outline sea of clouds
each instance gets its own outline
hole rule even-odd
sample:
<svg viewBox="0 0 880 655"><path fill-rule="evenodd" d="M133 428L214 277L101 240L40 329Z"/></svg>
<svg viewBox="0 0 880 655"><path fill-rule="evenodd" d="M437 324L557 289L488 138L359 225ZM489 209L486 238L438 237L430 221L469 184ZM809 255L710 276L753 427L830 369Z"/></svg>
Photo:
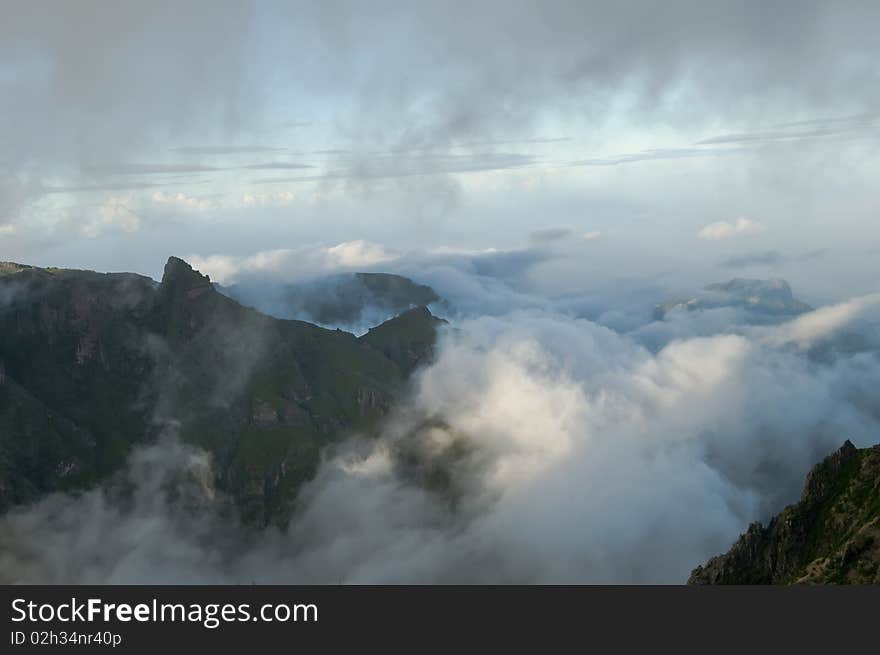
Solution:
<svg viewBox="0 0 880 655"><path fill-rule="evenodd" d="M0 517L0 579L4 582L75 583L448 583L682 583L694 567L728 548L751 521L765 520L798 498L806 471L849 438L860 447L880 441L880 330L880 295L862 296L774 322L756 321L741 307L716 307L702 311L671 310L661 321L652 317L651 284L621 286L617 291L543 297L523 283L523 263L541 260L534 252L382 259L385 269L409 273L444 296L450 324L441 331L436 360L415 375L406 398L385 421L380 439L353 436L326 454L316 477L301 490L297 510L287 528L242 529L212 486L211 457L176 440L173 427L155 444L135 450L123 475L132 494L118 494L110 485L75 495L56 494Z"/></svg>

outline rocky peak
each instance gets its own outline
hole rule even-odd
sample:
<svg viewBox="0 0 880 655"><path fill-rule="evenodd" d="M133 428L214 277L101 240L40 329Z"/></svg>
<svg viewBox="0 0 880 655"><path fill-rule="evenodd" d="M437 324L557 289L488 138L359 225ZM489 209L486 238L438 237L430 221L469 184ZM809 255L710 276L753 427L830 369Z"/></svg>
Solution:
<svg viewBox="0 0 880 655"><path fill-rule="evenodd" d="M801 503L821 502L829 496L836 486L844 467L858 455L858 450L848 438L840 448L815 466L807 475L803 492L801 498Z"/></svg>
<svg viewBox="0 0 880 655"><path fill-rule="evenodd" d="M166 338L172 340L181 339L185 341L201 329L212 322L215 314L212 301L219 297L210 281L209 277L192 268L188 263L177 257L171 256L167 261L158 291L160 321L164 327Z"/></svg>
<svg viewBox="0 0 880 655"><path fill-rule="evenodd" d="M184 260L174 256L170 256L165 265L161 284L164 286L172 285L185 284L189 286L210 285L210 278L206 275L202 275L199 271L195 270Z"/></svg>
<svg viewBox="0 0 880 655"><path fill-rule="evenodd" d="M188 263L178 257L170 256L164 268L163 276L160 287L161 291L166 295L177 297L185 294L190 300L204 293L214 291L209 277L192 268Z"/></svg>

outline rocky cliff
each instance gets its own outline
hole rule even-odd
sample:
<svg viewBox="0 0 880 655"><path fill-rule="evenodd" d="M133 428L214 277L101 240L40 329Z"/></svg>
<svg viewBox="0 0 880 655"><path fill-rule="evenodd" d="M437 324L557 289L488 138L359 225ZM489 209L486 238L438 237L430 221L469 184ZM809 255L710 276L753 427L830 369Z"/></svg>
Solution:
<svg viewBox="0 0 880 655"><path fill-rule="evenodd" d="M880 445L860 450L847 440L842 447L819 464L809 473L800 501L786 508L765 527L758 523L752 524L727 553L713 558L706 565L695 568L688 584L880 583Z"/></svg>

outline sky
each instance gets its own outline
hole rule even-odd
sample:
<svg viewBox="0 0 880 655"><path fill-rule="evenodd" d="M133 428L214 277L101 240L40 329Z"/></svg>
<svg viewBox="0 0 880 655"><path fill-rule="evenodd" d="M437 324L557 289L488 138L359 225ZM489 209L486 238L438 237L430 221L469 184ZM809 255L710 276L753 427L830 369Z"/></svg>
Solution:
<svg viewBox="0 0 880 655"><path fill-rule="evenodd" d="M606 281L663 276L700 285L736 275L786 277L812 301L831 301L872 290L878 275L876 186L880 129L880 60L875 31L880 9L875 2L499 2L235 2L67 3L0 1L0 259L25 263L136 272L158 277L169 254L200 260L253 257L280 249L323 249L359 242L398 253L505 251L566 242L562 278L602 276Z"/></svg>

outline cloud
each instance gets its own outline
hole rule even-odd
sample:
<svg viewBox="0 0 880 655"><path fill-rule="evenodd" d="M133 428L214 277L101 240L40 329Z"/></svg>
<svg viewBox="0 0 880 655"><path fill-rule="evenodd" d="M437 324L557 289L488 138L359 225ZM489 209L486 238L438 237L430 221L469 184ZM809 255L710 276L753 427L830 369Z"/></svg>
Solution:
<svg viewBox="0 0 880 655"><path fill-rule="evenodd" d="M756 253L733 256L722 261L721 265L728 268L745 268L753 266L769 266L776 267L791 263L798 263L810 261L823 257L829 250L824 249L816 249L796 256L785 255L776 250L772 250Z"/></svg>
<svg viewBox="0 0 880 655"><path fill-rule="evenodd" d="M267 170L277 169L280 170L290 170L314 168L314 166L306 164L290 162L265 162L267 163L251 164L242 167L246 169Z"/></svg>
<svg viewBox="0 0 880 655"><path fill-rule="evenodd" d="M141 175L214 172L220 170L216 167L193 163L170 164L162 163L117 163L111 164L95 165L84 167L84 172L104 176L125 175Z"/></svg>
<svg viewBox="0 0 880 655"><path fill-rule="evenodd" d="M648 161L658 161L735 154L746 151L746 148L689 148L666 148L648 149L635 153L627 153L604 158L597 158L578 160L567 163L566 165L575 167L582 166L613 166Z"/></svg>
<svg viewBox="0 0 880 655"><path fill-rule="evenodd" d="M537 159L529 155L514 153L468 153L466 154L404 154L399 156L385 155L368 155L353 157L351 163L346 167L317 174L292 177L264 178L253 180L253 184L260 184L300 182L315 182L339 180L361 181L366 180L404 178L414 176L430 176L503 170L510 170L532 166Z"/></svg>
<svg viewBox="0 0 880 655"><path fill-rule="evenodd" d="M537 246L555 246L576 244L582 242L594 241L602 237L602 233L596 230L585 232L579 232L572 228L568 227L551 227L532 231L529 235L529 240Z"/></svg>
<svg viewBox="0 0 880 655"><path fill-rule="evenodd" d="M363 241L352 241L343 243L327 248L327 253L331 259L341 267L368 267L386 261L391 258L388 252L380 245Z"/></svg>
<svg viewBox="0 0 880 655"><path fill-rule="evenodd" d="M872 317L876 320L880 313L880 294L873 294L820 308L797 318L791 322L769 331L769 339L774 343L794 343L802 349L808 348L823 340L827 340L836 335L843 328L850 327L860 319ZM873 324L864 332L869 335L877 325Z"/></svg>
<svg viewBox="0 0 880 655"><path fill-rule="evenodd" d="M575 194L591 212L596 204L651 205L671 216L687 216L713 182L704 178L670 207L678 188L664 178L663 165L624 167L619 170L568 170L570 162L602 167L644 160L682 160L675 168L691 167L689 158L710 156L733 197L760 187L754 203L762 213L776 211L788 184L818 188L803 179L809 160L744 144L693 145L703 137L825 129L861 123L866 134L879 99L873 66L875 7L870 3L846 3L843 9L816 3L773 2L776 12L789 20L767 22L765 8L752 3L718 9L693 0L605 8L596 3L559 2L550 13L517 1L514 6L495 0L468 9L466 24L448 3L426 2L404 8L383 2L369 8L335 1L320 9L304 2L227 2L221 9L206 0L191 1L185 10L167 0L136 6L89 0L85 9L62 8L48 13L23 1L9 0L0 40L5 45L0 72L0 175L29 175L48 186L66 190L107 187L137 173L141 184L175 174L172 167L217 168L223 171L192 170L189 174L210 176L215 187L239 195L250 184L300 183L350 192L376 190L401 203L383 217L409 229L395 231L417 245L428 230L441 231L467 211L485 209L490 193L510 210L569 222ZM300 155L312 176L241 176L237 166L265 164L255 154ZM447 189L462 184L455 202L438 201L428 220L413 219L415 198L437 183ZM458 235L460 245L487 246L487 217L462 228L452 224L442 236ZM326 207L326 223L339 229L333 236L308 234L305 240L354 238L341 227L342 202ZM17 225L21 232L51 232L53 221L28 199L35 218ZM759 158L780 158L745 189L738 173ZM597 230L636 220L628 208L598 213ZM354 236L381 241L384 227L370 224ZM836 191L851 211L864 211L857 195ZM499 176L462 173L516 172L517 190ZM106 180L83 178L82 171L97 163ZM279 132L293 108L300 117L288 126L310 128ZM267 228L260 235L264 249L277 237ZM143 242L130 240L127 256L134 259ZM742 155L722 163L717 155L733 151ZM537 226L533 224L516 226L520 235ZM764 175L793 169L794 176Z"/></svg>
<svg viewBox="0 0 880 655"><path fill-rule="evenodd" d="M169 151L190 155L213 155L256 154L277 152L286 150L286 148L251 145L249 146L239 146L227 145L225 146L194 146L170 148Z"/></svg>
<svg viewBox="0 0 880 655"><path fill-rule="evenodd" d="M768 143L819 138L838 137L861 137L880 136L880 117L876 114L867 114L857 116L797 121L779 125L777 130L722 135L698 141L698 145Z"/></svg>
<svg viewBox="0 0 880 655"><path fill-rule="evenodd" d="M380 439L352 439L327 452L318 474L300 493L298 509L286 531L242 532L213 487L210 458L169 438L135 452L124 476L131 493L126 501L107 487L72 496L55 495L0 517L0 538L13 546L0 552L0 578L3 582L82 583L194 582L259 583L682 583L695 565L726 548L753 519L764 519L798 496L807 469L849 436L861 446L875 440L880 423L880 406L862 390L880 382L877 357L849 353L819 363L761 331L680 339L653 353L606 327L533 308L459 322L443 336L436 363L419 373L409 398L384 424ZM854 324L855 314L848 308L808 314L823 334ZM803 338L802 318L778 330ZM860 308L877 302L857 299Z"/></svg>
<svg viewBox="0 0 880 655"><path fill-rule="evenodd" d="M81 234L92 239L108 231L120 231L128 233L138 232L142 225L142 218L129 207L132 201L131 196L115 196L109 198L97 208L96 212L90 215L86 220L80 221L78 226Z"/></svg>
<svg viewBox="0 0 880 655"><path fill-rule="evenodd" d="M762 224L748 218L742 217L733 222L721 221L709 224L702 228L698 234L699 238L712 241L723 240L739 236L758 234L765 229Z"/></svg>
<svg viewBox="0 0 880 655"><path fill-rule="evenodd" d="M209 194L196 196L178 192L155 191L149 198L149 202L144 204L153 208L166 211L177 210L202 214L250 208L275 208L286 207L292 204L297 196L293 191L278 191L270 193L257 193L249 192L229 194Z"/></svg>
<svg viewBox="0 0 880 655"><path fill-rule="evenodd" d="M395 255L378 244L358 240L340 243L333 246L319 246L263 251L246 257L223 255L202 256L193 254L185 257L194 267L210 275L214 281L224 284L236 282L249 277L264 277L276 280L301 281L334 272L357 271L394 259Z"/></svg>
<svg viewBox="0 0 880 655"><path fill-rule="evenodd" d="M16 218L20 209L30 200L40 195L43 191L42 186L35 181L24 176L14 175L3 175L0 168L0 226L7 224Z"/></svg>

